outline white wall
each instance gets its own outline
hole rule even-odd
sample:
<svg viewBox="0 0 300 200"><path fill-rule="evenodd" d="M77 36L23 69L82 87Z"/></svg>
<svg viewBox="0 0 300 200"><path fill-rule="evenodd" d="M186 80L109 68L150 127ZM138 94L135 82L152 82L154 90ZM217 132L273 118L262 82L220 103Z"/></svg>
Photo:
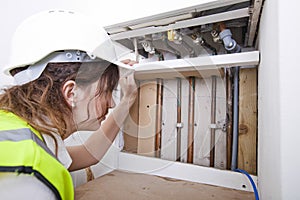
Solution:
<svg viewBox="0 0 300 200"><path fill-rule="evenodd" d="M266 0L264 7L260 29L260 40L261 62L259 69L259 117L258 121L259 125L259 136L258 140L259 146L258 165L258 181L261 198L266 200L281 199L300 199L299 186L299 177L300 161L298 153L300 152L299 141L300 143L299 118L300 108L299 104L300 96L299 90L300 82L299 74L300 70L298 49L300 44L298 39L293 39L293 33L299 34L299 26L295 26L300 16L298 9L299 5L297 0L286 1L282 0L274 1Z"/></svg>
<svg viewBox="0 0 300 200"><path fill-rule="evenodd" d="M47 9L65 7L67 1L53 0L49 1L43 0L28 0L24 1L14 0L8 1L1 1L0 6L0 23L1 31L0 50L1 54L0 59L0 87L4 85L8 84L12 82L12 78L3 74L2 70L4 66L8 64L10 48L10 43L14 32L16 28L24 19L37 12Z"/></svg>
<svg viewBox="0 0 300 200"><path fill-rule="evenodd" d="M267 0L263 9L263 13L260 25L260 44L259 42L261 57L261 61L258 73L258 92L259 90L258 98L258 134L259 132L258 141L258 183L260 194L262 199L280 199L281 193L281 180L280 141L281 137L280 130L280 121L279 117L280 113L279 104L280 104L279 99L280 94L279 85L279 66L278 59L279 51L278 36L277 11L278 13L276 1L271 2Z"/></svg>
<svg viewBox="0 0 300 200"><path fill-rule="evenodd" d="M299 10L300 2L297 0L292 0L288 1L280 0L278 5L279 9L279 46L280 52L279 63L280 69L279 71L280 75L279 79L280 83L280 110L281 132L281 147L282 185L282 194L283 199L300 199L299 185L300 171L299 173L300 165L300 158L299 154L300 150L300 137L299 122L300 104L299 106L300 98L300 64L299 60L300 56L299 51L300 43L299 39L293 39L293 33L299 36L300 29L299 24L300 14Z"/></svg>
<svg viewBox="0 0 300 200"><path fill-rule="evenodd" d="M71 10L80 12L98 19L100 25L105 26L123 22L160 13L183 8L199 4L203 2L217 1L215 0L176 0L170 1L152 0L148 3L147 1L133 0L110 0L106 1L94 0L28 0L24 1L14 0L0 2L0 21L1 33L0 50L1 54L0 59L0 88L4 85L12 83L12 79L8 76L3 75L2 68L8 63L9 59L10 43L14 32L16 28L23 20L31 15L43 10L57 8Z"/></svg>

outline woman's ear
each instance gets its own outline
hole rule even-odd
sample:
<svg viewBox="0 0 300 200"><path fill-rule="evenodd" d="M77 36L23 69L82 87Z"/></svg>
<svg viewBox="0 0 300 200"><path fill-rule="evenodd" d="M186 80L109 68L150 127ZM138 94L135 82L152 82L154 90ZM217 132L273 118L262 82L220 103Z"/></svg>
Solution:
<svg viewBox="0 0 300 200"><path fill-rule="evenodd" d="M62 88L62 93L66 101L70 107L75 107L75 100L76 102L75 98L76 82L72 80L67 80L69 81L65 82Z"/></svg>

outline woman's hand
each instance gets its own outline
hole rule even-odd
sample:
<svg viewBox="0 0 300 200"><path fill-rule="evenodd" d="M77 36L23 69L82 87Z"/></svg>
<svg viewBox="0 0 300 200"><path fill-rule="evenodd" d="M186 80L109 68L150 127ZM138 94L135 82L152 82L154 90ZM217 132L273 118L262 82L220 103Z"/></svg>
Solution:
<svg viewBox="0 0 300 200"><path fill-rule="evenodd" d="M137 86L134 77L134 72L124 77L121 77L119 80L119 82L123 96L122 100L127 101L130 107L134 102L136 98L137 94ZM121 61L125 64L129 64L128 65L132 66L138 62L129 59Z"/></svg>
<svg viewBox="0 0 300 200"><path fill-rule="evenodd" d="M136 98L137 94L137 86L134 77L134 72L126 77L121 77L119 81L119 82L121 89L123 97L122 98L123 101L127 101L129 106L131 106L134 102Z"/></svg>
<svg viewBox="0 0 300 200"><path fill-rule="evenodd" d="M122 60L121 62L128 65L133 66L133 65L138 63L138 62L133 60L127 59L126 60Z"/></svg>

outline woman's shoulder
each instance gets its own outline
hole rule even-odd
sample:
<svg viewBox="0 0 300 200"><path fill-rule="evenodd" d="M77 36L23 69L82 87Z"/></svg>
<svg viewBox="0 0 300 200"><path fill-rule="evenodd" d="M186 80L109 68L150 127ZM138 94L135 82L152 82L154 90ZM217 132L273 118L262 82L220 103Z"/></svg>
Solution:
<svg viewBox="0 0 300 200"><path fill-rule="evenodd" d="M71 156L69 154L64 143L64 142L60 136L54 133L53 135L55 138L57 142L57 157L59 161L63 164L66 169L68 169L70 166L72 162ZM47 146L52 152L55 156L55 152L56 148L54 139L50 136L45 134L43 134L43 137L45 141Z"/></svg>

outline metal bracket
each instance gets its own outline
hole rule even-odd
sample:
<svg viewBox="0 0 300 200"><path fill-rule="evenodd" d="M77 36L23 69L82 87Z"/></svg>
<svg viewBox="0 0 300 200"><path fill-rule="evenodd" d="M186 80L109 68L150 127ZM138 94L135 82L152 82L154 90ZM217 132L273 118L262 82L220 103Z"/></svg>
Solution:
<svg viewBox="0 0 300 200"><path fill-rule="evenodd" d="M210 123L209 128L214 129L220 129L224 132L228 131L227 130L227 124L225 120L221 120L223 121L219 121L215 124L211 124Z"/></svg>

